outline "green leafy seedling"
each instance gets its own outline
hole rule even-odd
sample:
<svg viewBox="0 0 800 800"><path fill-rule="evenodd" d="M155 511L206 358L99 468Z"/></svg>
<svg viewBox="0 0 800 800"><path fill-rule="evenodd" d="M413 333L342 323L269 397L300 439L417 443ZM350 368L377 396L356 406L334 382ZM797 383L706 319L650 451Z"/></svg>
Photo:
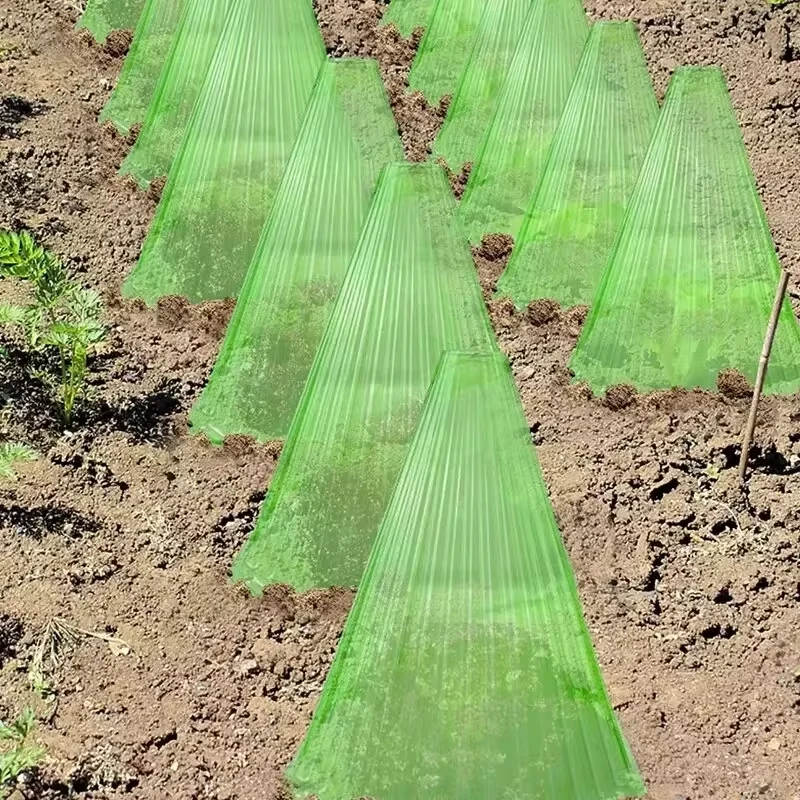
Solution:
<svg viewBox="0 0 800 800"><path fill-rule="evenodd" d="M36 460L39 457L35 450L22 443L14 442L5 442L0 445L0 478L11 480L16 480L16 475L15 468L17 464Z"/></svg>
<svg viewBox="0 0 800 800"><path fill-rule="evenodd" d="M0 277L20 279L30 287L31 301L24 305L8 303L0 304L0 324L20 330L30 351L55 355L52 361L46 368L32 371L31 375L43 383L59 401L65 425L71 424L77 405L87 397L89 371L88 359L106 339L106 329L102 322L103 306L100 296L94 291L80 286L58 257L42 248L27 232L18 233L2 231L0 235Z"/></svg>
<svg viewBox="0 0 800 800"><path fill-rule="evenodd" d="M6 797L21 775L39 765L46 754L44 748L31 741L33 731L36 724L35 714L31 708L25 708L15 721L8 725L0 721L0 798Z"/></svg>
<svg viewBox="0 0 800 800"><path fill-rule="evenodd" d="M704 470L704 473L710 480L715 481L719 479L721 472L720 468L717 464L709 463Z"/></svg>

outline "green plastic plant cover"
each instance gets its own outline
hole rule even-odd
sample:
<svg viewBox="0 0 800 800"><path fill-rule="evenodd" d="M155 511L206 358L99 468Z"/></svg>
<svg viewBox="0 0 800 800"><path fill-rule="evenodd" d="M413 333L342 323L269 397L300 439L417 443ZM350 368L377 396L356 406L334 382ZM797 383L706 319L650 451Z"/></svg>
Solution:
<svg viewBox="0 0 800 800"><path fill-rule="evenodd" d="M421 41L409 75L409 88L413 91L421 91L430 105L436 105L443 96L453 94L463 71L476 36L485 2L481 0L437 0L429 25Z"/></svg>
<svg viewBox="0 0 800 800"><path fill-rule="evenodd" d="M139 261L123 287L123 294L153 303L163 295L181 295L193 302L237 297L274 199L319 70L325 60L325 51L310 0L234 0L230 15L168 179Z"/></svg>
<svg viewBox="0 0 800 800"><path fill-rule="evenodd" d="M632 22L599 22L594 25L538 188L534 195L507 268L498 284L499 293L509 295L520 308L539 298L552 298L565 306L591 303L607 262L658 118L658 107L645 59Z"/></svg>
<svg viewBox="0 0 800 800"><path fill-rule="evenodd" d="M361 233L382 166L403 159L403 151L376 61L346 59L330 61L322 67L308 110L240 296L210 381L191 413L191 424L218 444L228 433L248 434L262 440L285 438L337 295Z"/></svg>
<svg viewBox="0 0 800 800"><path fill-rule="evenodd" d="M431 17L436 0L391 0L389 5L381 21L382 25L393 24L403 37L409 37L415 29L426 27Z"/></svg>
<svg viewBox="0 0 800 800"><path fill-rule="evenodd" d="M713 389L719 371L731 367L754 379L779 276L778 260L722 73L715 67L679 68L671 81L659 120L608 264L571 363L576 379L586 381L596 393L614 384L628 383L642 391L677 387ZM787 300L782 311L766 379L766 391L787 393L800 390L800 330Z"/></svg>
<svg viewBox="0 0 800 800"><path fill-rule="evenodd" d="M529 10L538 0L495 0L486 3L473 46L441 129L433 145L433 158L443 159L451 170L459 171L464 164L474 162L484 135L490 123Z"/></svg>
<svg viewBox="0 0 800 800"><path fill-rule="evenodd" d="M218 45L222 31L228 19L235 0L184 0L183 9L167 55L160 73L135 144L123 162L119 173L132 175L142 188L146 188L153 179L166 177L177 153Z"/></svg>
<svg viewBox="0 0 800 800"><path fill-rule="evenodd" d="M110 32L117 30L134 30L146 0L88 0L84 11L79 19L76 27L88 29L97 42L104 42Z"/></svg>
<svg viewBox="0 0 800 800"><path fill-rule="evenodd" d="M448 353L442 360L383 521L309 731L287 774L299 797L339 800L369 796L383 800L524 798L528 800L600 800L643 795L645 789L610 704L586 628L570 564L557 527L510 370L503 356Z"/></svg>
<svg viewBox="0 0 800 800"><path fill-rule="evenodd" d="M455 214L455 202L443 170L437 164L390 164L382 173L369 214L311 370L255 530L234 564L233 579L246 582L255 594L270 583L288 584L300 591L315 587L354 586L360 581L370 548L421 412L423 401L442 352L447 349L474 349L494 346L494 339L482 299L470 251Z"/></svg>
<svg viewBox="0 0 800 800"><path fill-rule="evenodd" d="M491 122L486 133L460 205L460 214L471 242L478 244L487 233L506 233L516 237L524 219L526 209L542 175L551 143L568 96L587 38L589 26L580 0L534 0L531 6Z"/></svg>
<svg viewBox="0 0 800 800"><path fill-rule="evenodd" d="M127 135L135 124L143 122L176 31L184 0L147 0L135 31L133 40L115 88L100 116L100 122L110 121L123 133Z"/></svg>

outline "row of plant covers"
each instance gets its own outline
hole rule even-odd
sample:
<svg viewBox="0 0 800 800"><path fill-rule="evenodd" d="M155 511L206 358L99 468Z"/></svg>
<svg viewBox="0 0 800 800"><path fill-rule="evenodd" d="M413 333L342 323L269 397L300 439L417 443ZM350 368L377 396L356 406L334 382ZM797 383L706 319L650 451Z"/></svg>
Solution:
<svg viewBox="0 0 800 800"><path fill-rule="evenodd" d="M622 23L595 23L585 47L586 23L578 0L499 0L486 6L446 118L432 151L454 170L473 165L459 212L473 244L489 233L504 232L516 237L513 255L497 289L522 308L538 298L553 298L563 305L589 304L591 313L570 365L577 381L586 381L596 393L623 382L645 391L676 386L714 388L719 371L733 367L753 380L780 267L722 73L714 67L677 70L660 114L635 30ZM794 392L800 388L800 332L788 301L783 306L765 389L769 392ZM385 19L411 26L445 27L455 4L392 1Z"/></svg>
<svg viewBox="0 0 800 800"><path fill-rule="evenodd" d="M143 185L167 177L153 226L123 292L151 303L175 293L196 301L239 298L210 382L191 411L191 424L217 444L235 432L286 442L260 518L232 571L256 593L275 582L297 589L361 585L318 710L290 774L299 796L319 799L520 796L559 800L639 796L645 791L608 702L508 365L497 350L468 248L488 233L511 233L517 244L498 289L521 307L540 297L592 307L571 366L596 392L621 381L644 389L714 385L719 369L732 366L753 377L779 266L723 78L713 67L678 70L660 112L635 29L630 23L588 23L579 0L392 0L385 17L405 35L426 28L409 79L433 104L446 94L453 97L429 164L407 164L375 61L327 58L309 0L146 0L119 83L102 115L124 132L142 126L122 169ZM800 332L788 304L783 310L767 388L794 392L800 379ZM83 22L102 11L105 29L120 26L122 0L90 0ZM464 198L457 207L439 160L455 170L473 165Z"/></svg>

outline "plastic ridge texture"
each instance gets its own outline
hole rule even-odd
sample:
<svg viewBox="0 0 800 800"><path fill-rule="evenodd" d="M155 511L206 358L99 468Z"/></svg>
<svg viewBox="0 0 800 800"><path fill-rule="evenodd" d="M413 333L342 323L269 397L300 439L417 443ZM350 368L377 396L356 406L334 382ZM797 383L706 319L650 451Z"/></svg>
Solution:
<svg viewBox="0 0 800 800"><path fill-rule="evenodd" d="M114 89L100 116L100 122L111 121L122 134L127 135L133 126L143 122L149 105L152 99L177 28L184 0L147 0L138 22L131 45Z"/></svg>
<svg viewBox="0 0 800 800"><path fill-rule="evenodd" d="M485 5L473 46L444 121L433 146L433 159L443 159L450 169L458 173L466 163L474 163L486 131L490 123L529 10L538 0L494 0Z"/></svg>
<svg viewBox="0 0 800 800"><path fill-rule="evenodd" d="M401 466L441 353L447 349L481 349L495 345L467 241L458 222L449 182L438 164L390 164L382 173L371 209L308 378L256 528L234 564L233 579L246 582L254 593L272 583L288 584L300 592L314 587L353 586L360 581L374 536Z"/></svg>
<svg viewBox="0 0 800 800"><path fill-rule="evenodd" d="M267 441L286 436L340 287L357 244L382 167L403 158L403 150L375 60L345 59L329 61L322 68L267 224L264 229L208 385L189 416L194 429L203 431L216 444L227 434L242 433Z"/></svg>
<svg viewBox="0 0 800 800"><path fill-rule="evenodd" d="M460 205L460 214L471 243L478 244L486 233L504 233L517 236L532 196L541 178L553 138L579 64L590 29L580 0L533 0L491 122L481 145Z"/></svg>
<svg viewBox="0 0 800 800"><path fill-rule="evenodd" d="M369 561L308 733L287 773L298 797L338 800L370 796L383 800L521 798L528 800L601 800L644 795L645 789L609 701L582 614L572 571L553 514L510 369L503 356L447 353L438 369L417 430L378 533Z"/></svg>
<svg viewBox="0 0 800 800"><path fill-rule="evenodd" d="M425 28L430 20L436 0L391 0L387 9L381 21L382 26L394 25L402 37L409 38L416 28Z"/></svg>
<svg viewBox="0 0 800 800"><path fill-rule="evenodd" d="M96 41L103 43L112 31L119 30L133 31L146 0L88 0L85 9L76 26L79 29L85 28L92 34Z"/></svg>
<svg viewBox="0 0 800 800"><path fill-rule="evenodd" d="M659 110L644 55L632 22L599 22L594 25L537 191L532 199L507 268L498 283L498 292L510 296L520 309L539 297L554 299L564 306L592 303L658 119Z"/></svg>
<svg viewBox="0 0 800 800"><path fill-rule="evenodd" d="M429 105L436 105L444 95L453 95L465 66L475 39L485 3L481 0L437 0L430 22L423 36L409 74L409 90L423 93Z"/></svg>
<svg viewBox="0 0 800 800"><path fill-rule="evenodd" d="M121 165L120 173L132 175L142 188L147 188L154 179L166 177L177 153L218 45L221 33L236 0L183 0L183 9L174 35L134 145Z"/></svg>
<svg viewBox="0 0 800 800"><path fill-rule="evenodd" d="M716 67L679 68L672 78L661 114L619 233L570 365L577 380L586 381L596 393L616 384L627 383L642 391L679 387L713 389L720 370L733 367L754 381L779 276L778 260L723 75ZM782 310L765 384L766 392L792 393L800 390L800 331L787 298Z"/></svg>
<svg viewBox="0 0 800 800"><path fill-rule="evenodd" d="M325 50L310 0L234 0L224 31L168 179L140 259L123 286L123 295L143 298L150 305L164 295L181 295L194 302L237 297L272 205L318 73L325 60Z"/></svg>

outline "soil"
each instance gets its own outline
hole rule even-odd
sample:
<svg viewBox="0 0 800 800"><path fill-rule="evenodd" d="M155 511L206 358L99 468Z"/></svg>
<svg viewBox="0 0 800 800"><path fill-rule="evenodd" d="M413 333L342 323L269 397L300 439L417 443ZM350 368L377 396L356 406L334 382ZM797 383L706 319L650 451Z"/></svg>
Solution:
<svg viewBox="0 0 800 800"><path fill-rule="evenodd" d="M279 455L280 442L259 445L235 436L219 450L187 432L187 412L211 370L232 304L191 305L169 297L152 310L120 299L119 286L135 262L159 194L140 192L115 172L130 143L95 122L120 69L128 37L117 36L103 48L72 28L77 12L64 0L0 0L0 226L31 230L106 298L111 339L95 363L92 399L71 430L62 431L50 401L9 365L0 377L0 437L30 443L41 457L20 467L19 481L0 484L0 720L33 703L42 719L37 736L49 751L46 763L15 797L267 800L285 796L280 774L303 737L352 599L351 591L320 592L299 599L277 590L252 600L228 582L227 567L253 525ZM800 397L764 398L745 493L737 485L738 442L749 404L740 376L720 376L720 393L673 391L638 397L629 387L614 387L601 399L569 381L568 360L587 312L542 301L523 312L490 297L513 243L505 237L490 237L474 256L497 335L512 364L556 512L569 550L604 678L653 800L800 799ZM800 297L800 223L791 189L800 183L800 13L794 5L774 9L758 0L585 0L591 17L636 20L660 98L672 69L683 63L716 63L724 68L763 200L796 304ZM316 0L320 22L331 54L377 57L409 159L425 159L445 111L404 92L404 82L420 33L407 42L376 24L384 8L374 0ZM29 691L27 672L42 632L54 616L82 630L120 638L127 648L83 633L52 676L58 702L44 703Z"/></svg>

